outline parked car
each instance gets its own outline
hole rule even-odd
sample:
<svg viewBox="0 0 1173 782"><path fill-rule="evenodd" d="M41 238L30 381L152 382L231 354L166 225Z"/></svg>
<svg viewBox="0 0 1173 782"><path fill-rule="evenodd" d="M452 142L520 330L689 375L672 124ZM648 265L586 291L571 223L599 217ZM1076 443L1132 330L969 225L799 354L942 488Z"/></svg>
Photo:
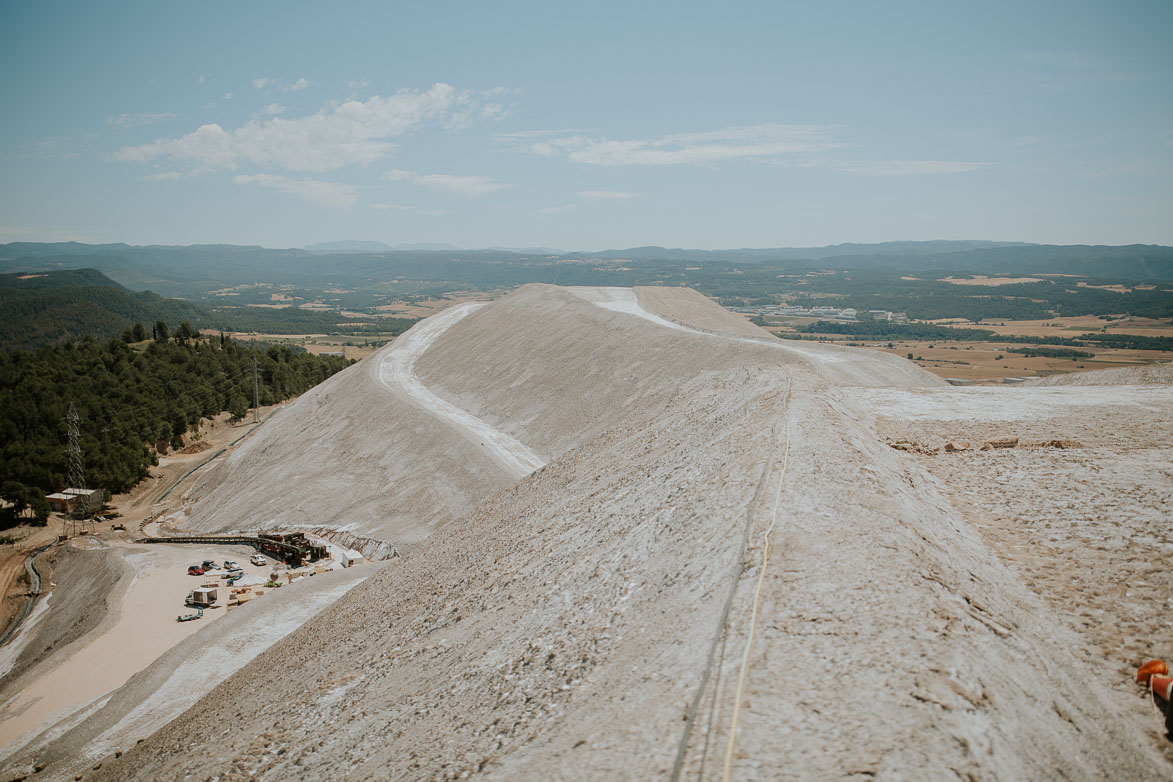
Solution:
<svg viewBox="0 0 1173 782"><path fill-rule="evenodd" d="M189 575L203 575L205 571L201 566L193 564L189 566L188 571L187 571Z"/></svg>
<svg viewBox="0 0 1173 782"><path fill-rule="evenodd" d="M254 553L250 558L251 564L258 566L263 566L267 564L267 560L264 555L258 553Z"/></svg>
<svg viewBox="0 0 1173 782"><path fill-rule="evenodd" d="M240 569L236 562L233 560L225 560L222 566L224 570L229 570Z"/></svg>
<svg viewBox="0 0 1173 782"><path fill-rule="evenodd" d="M204 571L214 570L218 568L216 561L212 560L204 560L201 566Z"/></svg>

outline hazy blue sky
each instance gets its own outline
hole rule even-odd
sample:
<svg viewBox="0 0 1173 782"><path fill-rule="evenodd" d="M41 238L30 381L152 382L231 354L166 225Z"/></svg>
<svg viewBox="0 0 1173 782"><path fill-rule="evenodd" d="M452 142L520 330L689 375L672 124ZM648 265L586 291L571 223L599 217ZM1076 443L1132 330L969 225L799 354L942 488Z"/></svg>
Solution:
<svg viewBox="0 0 1173 782"><path fill-rule="evenodd" d="M975 238L1063 243L1173 243L1173 2L762 2L758 3L520 2L303 3L293 2L1 2L0 22L0 242L22 240L188 244L220 242L286 247L339 239L596 249L651 244L704 248L814 245L904 239Z"/></svg>

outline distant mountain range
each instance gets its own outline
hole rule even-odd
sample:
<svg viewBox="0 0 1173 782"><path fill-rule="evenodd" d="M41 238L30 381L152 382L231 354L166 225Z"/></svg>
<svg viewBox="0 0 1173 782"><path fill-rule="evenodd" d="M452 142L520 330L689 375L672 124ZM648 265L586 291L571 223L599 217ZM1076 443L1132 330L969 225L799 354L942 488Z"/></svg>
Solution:
<svg viewBox="0 0 1173 782"><path fill-rule="evenodd" d="M468 249L446 243L403 243L393 246L377 241L345 240L307 245L302 249L313 254L353 254L410 251L464 252ZM492 246L483 250L530 254L563 254L564 251L551 248L537 247L510 247Z"/></svg>
<svg viewBox="0 0 1173 782"><path fill-rule="evenodd" d="M360 287L371 281L395 279L459 282L474 285L511 286L532 280L593 285L590 265L553 269L562 261L591 261L610 266L620 262L646 269L691 264L716 269L720 266L763 265L789 270L820 269L882 269L1000 274L1072 274L1114 280L1173 280L1173 247L1153 245L1101 246L1066 246L980 241L937 241L831 245L826 247L702 250L644 247L592 252L561 253L548 248L464 250L443 245L387 245L382 242L343 242L311 245L309 249L272 249L253 246L215 245L170 246L88 245L73 243L13 243L0 246L0 273L93 268L132 290L148 289L164 295L194 298L221 287L262 281L320 286L327 284Z"/></svg>
<svg viewBox="0 0 1173 782"><path fill-rule="evenodd" d="M1027 243L972 240L933 240L929 241L898 241L868 244L848 243L816 247L746 248L723 250L702 250L648 246L581 254L585 257L624 258L636 259L727 260L734 257L744 260L817 260L826 258L861 256L947 254L979 249L1040 246Z"/></svg>
<svg viewBox="0 0 1173 782"><path fill-rule="evenodd" d="M345 240L307 245L303 249L307 252L320 255L327 254L354 254L381 253L401 251L460 251L464 248L445 243L400 244L393 246L377 241Z"/></svg>

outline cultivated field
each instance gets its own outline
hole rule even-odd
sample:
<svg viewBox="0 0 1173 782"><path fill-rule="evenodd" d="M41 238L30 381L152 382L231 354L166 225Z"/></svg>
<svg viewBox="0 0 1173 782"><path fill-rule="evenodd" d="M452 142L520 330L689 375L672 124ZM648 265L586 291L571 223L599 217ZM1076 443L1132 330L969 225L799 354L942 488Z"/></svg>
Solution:
<svg viewBox="0 0 1173 782"><path fill-rule="evenodd" d="M1008 350L1012 348L1043 348L1054 347L1029 343L934 340L880 340L829 334L803 335L841 344L848 344L894 353L908 358L942 378L959 378L984 382L1000 382L1005 378L1032 377L1173 361L1173 351L1124 349L1087 346L1075 349L1094 354L1090 357L1064 358L1025 355ZM1074 337L1091 332L1119 333L1151 337L1173 337L1173 323L1147 318L1131 318L1122 316L1109 320L1093 316L1025 321L984 321L977 323L946 318L928 322L934 325L981 328L1000 335L1027 337ZM769 327L769 332L782 336L796 333L794 328L818 322L810 318L784 318L781 323Z"/></svg>

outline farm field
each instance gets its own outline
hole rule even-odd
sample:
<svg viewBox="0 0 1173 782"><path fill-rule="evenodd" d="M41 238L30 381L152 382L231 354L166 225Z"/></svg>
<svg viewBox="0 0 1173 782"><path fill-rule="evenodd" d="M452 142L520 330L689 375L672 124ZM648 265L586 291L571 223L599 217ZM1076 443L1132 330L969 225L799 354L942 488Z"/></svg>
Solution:
<svg viewBox="0 0 1173 782"><path fill-rule="evenodd" d="M1066 357L1033 356L1012 351L1042 347L1030 343L984 342L941 340L875 340L835 334L820 335L816 332L813 336L821 340L885 351L908 358L941 378L960 378L985 382L1000 382L1005 378L1050 375L1173 361L1173 351L1108 348L1088 346L1077 349L1092 356ZM956 319L940 319L927 322L945 326L982 328L1004 336L1039 337L1072 337L1094 331L1155 337L1173 337L1173 323L1154 319L1121 317L1110 322L1094 315L1043 320L967 322ZM795 334L795 328L817 322L811 318L792 318L783 323L767 327L770 332L783 337Z"/></svg>

